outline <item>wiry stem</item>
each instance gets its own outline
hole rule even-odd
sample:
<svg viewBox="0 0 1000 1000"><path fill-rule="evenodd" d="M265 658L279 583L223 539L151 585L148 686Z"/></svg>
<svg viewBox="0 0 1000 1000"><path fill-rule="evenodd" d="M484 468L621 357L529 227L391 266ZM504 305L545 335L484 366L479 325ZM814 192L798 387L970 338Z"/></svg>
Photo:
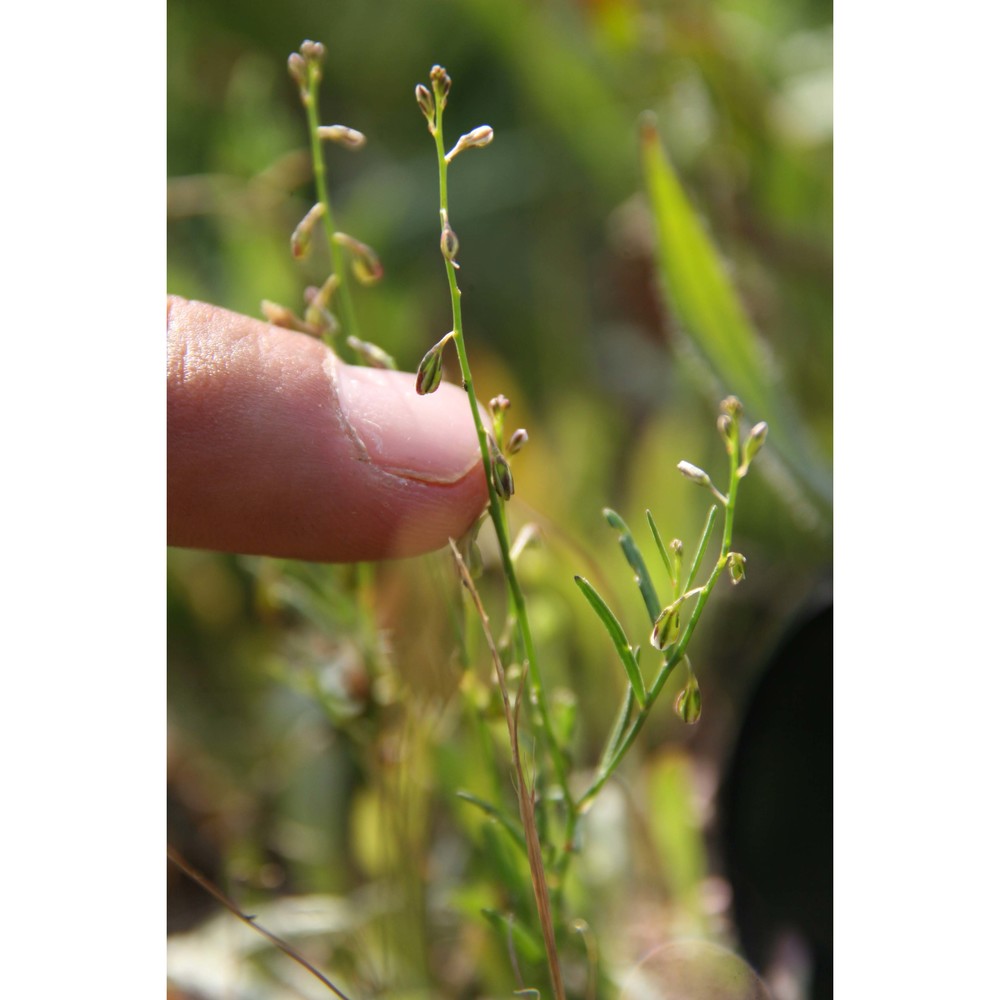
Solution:
<svg viewBox="0 0 1000 1000"><path fill-rule="evenodd" d="M173 848L168 845L167 850L168 859L239 919L267 939L285 954L304 968L335 994L345 1000L350 1000L346 995L287 942L258 924L253 916L243 913L239 907L205 876L195 869Z"/></svg>
<svg viewBox="0 0 1000 1000"><path fill-rule="evenodd" d="M480 414L464 340L460 300L461 292L458 286L454 261L444 257L452 305L454 341L462 375L463 386L468 396L487 482L489 497L489 513L496 532L509 593L523 644L532 686L555 773L568 808L573 809L566 764L551 720L527 614L525 599L511 557L509 533L502 501L493 482L489 439ZM442 235L449 229L447 175L448 164L444 148L442 121L444 106L440 89L434 86L435 116L431 131L437 148L439 173L440 207Z"/></svg>
<svg viewBox="0 0 1000 1000"><path fill-rule="evenodd" d="M359 334L348 277L345 269L343 249L335 238L336 228L327 186L323 144L319 134L318 90L321 73L317 64L309 64L308 90L301 96L306 111L315 181L317 201L324 205L323 224L330 250L333 272L339 280L336 294L340 299L344 339Z"/></svg>

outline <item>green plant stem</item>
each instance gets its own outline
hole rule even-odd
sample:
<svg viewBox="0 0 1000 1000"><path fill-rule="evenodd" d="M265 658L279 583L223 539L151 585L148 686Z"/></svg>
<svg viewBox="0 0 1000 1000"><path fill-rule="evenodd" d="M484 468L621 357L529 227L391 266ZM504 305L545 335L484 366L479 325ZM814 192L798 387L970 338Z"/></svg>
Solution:
<svg viewBox="0 0 1000 1000"><path fill-rule="evenodd" d="M739 482L737 457L734 453L730 458L730 477L729 490L725 505L725 517L720 554L708 580L700 590L693 610L682 635L665 661L649 690L646 706L640 709L614 752L600 769L589 787L576 802L576 814L580 813L588 806L617 768L641 731L665 683L675 668L685 657L686 651L702 613L716 584L726 568L731 547L737 491Z"/></svg>
<svg viewBox="0 0 1000 1000"><path fill-rule="evenodd" d="M509 594L523 644L532 687L556 776L569 811L573 812L573 798L569 788L566 764L556 736L548 708L527 614L525 599L511 558L509 534L501 499L494 488L488 436L480 414L464 340L460 302L461 292L458 286L453 262L444 258L452 305L454 341L461 369L463 386L468 396L481 453L489 494L489 512L496 533ZM447 162L445 158L442 122L443 109L440 97L435 88L435 125L433 132L438 156L441 224L443 234L448 222Z"/></svg>
<svg viewBox="0 0 1000 1000"><path fill-rule="evenodd" d="M319 136L318 94L320 74L316 67L310 67L308 81L308 92L302 97L307 117L317 199L324 205L323 223L330 249L333 272L338 277L338 285L335 294L339 296L341 305L340 311L345 339L359 334L347 273L344 264L343 248L335 239L336 228L327 186L323 144Z"/></svg>

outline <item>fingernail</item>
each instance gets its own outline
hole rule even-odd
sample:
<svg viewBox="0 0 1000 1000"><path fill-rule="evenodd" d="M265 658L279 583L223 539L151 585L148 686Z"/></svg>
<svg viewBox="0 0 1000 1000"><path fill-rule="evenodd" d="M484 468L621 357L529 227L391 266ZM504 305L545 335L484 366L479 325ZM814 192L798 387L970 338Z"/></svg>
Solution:
<svg viewBox="0 0 1000 1000"><path fill-rule="evenodd" d="M358 444L372 464L389 473L429 483L449 484L463 479L480 460L478 444L466 394L456 386L444 383L435 394L420 396L413 389L413 376L408 373L359 367L333 362L332 373L339 396L342 414Z"/></svg>

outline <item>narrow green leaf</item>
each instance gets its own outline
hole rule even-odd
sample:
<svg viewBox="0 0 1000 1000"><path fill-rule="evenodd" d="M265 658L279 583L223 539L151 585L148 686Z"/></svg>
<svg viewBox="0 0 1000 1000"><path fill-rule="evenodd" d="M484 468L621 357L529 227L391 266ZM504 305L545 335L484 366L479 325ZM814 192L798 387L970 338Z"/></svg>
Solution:
<svg viewBox="0 0 1000 1000"><path fill-rule="evenodd" d="M574 576L575 581L603 623L623 664L630 684L640 705L645 708L646 700L646 692L638 664L621 625L611 610L589 582L581 576Z"/></svg>
<svg viewBox="0 0 1000 1000"><path fill-rule="evenodd" d="M633 571L651 621L655 620L661 609L661 605L648 570L631 533L624 521L614 510L605 507L603 514L610 525L619 532L619 544L629 564Z"/></svg>
<svg viewBox="0 0 1000 1000"><path fill-rule="evenodd" d="M460 790L455 793L458 798L476 806L491 818L496 820L512 838L521 850L525 850L524 832L513 818L497 807L470 792Z"/></svg>
<svg viewBox="0 0 1000 1000"><path fill-rule="evenodd" d="M783 497L797 503L796 510L811 509L813 524L820 523L828 531L832 515L832 478L828 462L820 458L793 401L773 373L773 367L733 287L717 251L691 205L664 150L653 117L644 118L641 129L641 162L657 234L658 264L664 289L685 333L720 384L712 389L736 394L754 418L769 420L774 450L783 467Z"/></svg>
<svg viewBox="0 0 1000 1000"><path fill-rule="evenodd" d="M647 509L646 514L647 520L655 541L658 551L670 577L672 583L676 584L673 560L667 552L650 510Z"/></svg>
<svg viewBox="0 0 1000 1000"><path fill-rule="evenodd" d="M622 738L627 728L635 702L634 688L628 686L614 726L610 734L600 760L597 770L597 774L603 774L617 751Z"/></svg>
<svg viewBox="0 0 1000 1000"><path fill-rule="evenodd" d="M683 591L686 592L690 590L705 553L718 511L718 507L713 505L710 509L702 535Z"/></svg>

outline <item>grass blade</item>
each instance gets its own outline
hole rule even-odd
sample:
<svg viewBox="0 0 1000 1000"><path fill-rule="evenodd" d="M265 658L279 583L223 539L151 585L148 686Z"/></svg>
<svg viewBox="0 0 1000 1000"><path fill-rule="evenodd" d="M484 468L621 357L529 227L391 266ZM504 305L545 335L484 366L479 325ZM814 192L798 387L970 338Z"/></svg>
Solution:
<svg viewBox="0 0 1000 1000"><path fill-rule="evenodd" d="M575 581L603 623L614 644L616 651L624 666L630 684L640 705L645 708L646 700L646 692L638 664L621 625L611 610L589 582L581 576L574 576Z"/></svg>
<svg viewBox="0 0 1000 1000"><path fill-rule="evenodd" d="M784 491L791 487L797 501L796 510L810 510L812 523L828 531L832 520L832 479L828 463L819 457L791 398L772 374L772 365L728 277L723 262L690 203L675 172L666 155L652 116L643 119L640 137L642 167L656 230L658 249L658 265L665 292L684 332L725 391L739 396L753 419L767 419L775 431L769 441L780 464Z"/></svg>

